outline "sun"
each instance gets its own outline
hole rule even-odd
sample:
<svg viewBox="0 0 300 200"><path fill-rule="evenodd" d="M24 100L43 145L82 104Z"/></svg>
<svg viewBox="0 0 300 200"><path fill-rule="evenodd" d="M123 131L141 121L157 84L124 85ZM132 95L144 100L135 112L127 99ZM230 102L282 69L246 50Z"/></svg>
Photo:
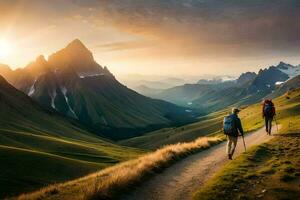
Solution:
<svg viewBox="0 0 300 200"><path fill-rule="evenodd" d="M10 44L7 40L3 39L0 39L0 58L4 58L10 55L12 51L12 48Z"/></svg>

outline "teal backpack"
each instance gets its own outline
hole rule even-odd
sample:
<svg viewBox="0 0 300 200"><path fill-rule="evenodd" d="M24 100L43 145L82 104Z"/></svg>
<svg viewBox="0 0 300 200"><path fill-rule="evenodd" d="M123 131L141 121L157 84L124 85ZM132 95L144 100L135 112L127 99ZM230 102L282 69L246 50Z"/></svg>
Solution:
<svg viewBox="0 0 300 200"><path fill-rule="evenodd" d="M226 135L231 135L233 132L235 127L234 124L234 120L232 115L231 115L224 117L223 123L223 127L224 133Z"/></svg>

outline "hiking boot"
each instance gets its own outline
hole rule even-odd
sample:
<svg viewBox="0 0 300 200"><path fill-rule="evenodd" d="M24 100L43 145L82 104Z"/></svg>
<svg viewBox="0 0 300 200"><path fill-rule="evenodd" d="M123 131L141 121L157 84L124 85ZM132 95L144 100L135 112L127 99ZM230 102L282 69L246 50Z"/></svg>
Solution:
<svg viewBox="0 0 300 200"><path fill-rule="evenodd" d="M230 154L228 154L228 159L232 160L232 155Z"/></svg>

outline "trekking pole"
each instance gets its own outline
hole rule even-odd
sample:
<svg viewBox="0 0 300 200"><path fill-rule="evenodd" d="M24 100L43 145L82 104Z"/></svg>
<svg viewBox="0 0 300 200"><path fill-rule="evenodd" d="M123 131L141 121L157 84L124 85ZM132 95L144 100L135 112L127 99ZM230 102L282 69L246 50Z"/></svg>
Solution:
<svg viewBox="0 0 300 200"><path fill-rule="evenodd" d="M278 133L278 126L277 122L276 115L274 117L277 130L277 135Z"/></svg>
<svg viewBox="0 0 300 200"><path fill-rule="evenodd" d="M246 146L243 134L242 136L243 142L245 151L246 153Z"/></svg>

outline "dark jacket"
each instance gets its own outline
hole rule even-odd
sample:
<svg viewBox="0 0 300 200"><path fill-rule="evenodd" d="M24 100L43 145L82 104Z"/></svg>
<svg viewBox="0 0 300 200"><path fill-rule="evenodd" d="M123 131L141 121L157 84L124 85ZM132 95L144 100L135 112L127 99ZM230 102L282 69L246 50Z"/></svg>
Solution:
<svg viewBox="0 0 300 200"><path fill-rule="evenodd" d="M241 121L237 114L233 113L232 115L231 113L231 116L234 121L234 126L235 124L234 128L235 127L233 132L230 136L238 137L239 133L242 135L244 134L244 132L242 126Z"/></svg>

